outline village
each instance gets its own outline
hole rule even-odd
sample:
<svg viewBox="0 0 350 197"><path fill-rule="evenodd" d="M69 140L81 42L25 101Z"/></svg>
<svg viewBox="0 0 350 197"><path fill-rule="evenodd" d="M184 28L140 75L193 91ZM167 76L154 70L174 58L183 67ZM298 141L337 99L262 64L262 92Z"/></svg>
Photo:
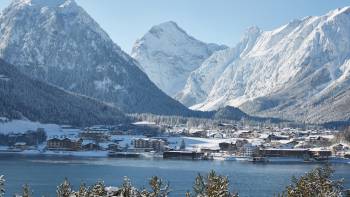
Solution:
<svg viewBox="0 0 350 197"><path fill-rule="evenodd" d="M97 157L126 158L177 159L234 161L261 162L333 162L350 163L350 148L348 143L338 138L339 131L323 129L307 129L268 127L259 128L255 127L221 123L216 125L215 129L191 128L185 125L162 125L146 121L141 121L126 125L100 125L84 128L75 128L68 125L64 125L54 132L46 132L44 128L39 128L20 133L9 131L0 135L0 154L59 155Z"/></svg>

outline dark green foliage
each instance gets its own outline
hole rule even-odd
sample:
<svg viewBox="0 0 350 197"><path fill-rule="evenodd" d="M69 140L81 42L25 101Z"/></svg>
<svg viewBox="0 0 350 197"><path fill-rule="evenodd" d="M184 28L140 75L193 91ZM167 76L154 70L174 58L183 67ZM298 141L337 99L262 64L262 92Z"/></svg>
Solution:
<svg viewBox="0 0 350 197"><path fill-rule="evenodd" d="M303 176L299 178L293 177L292 180L292 184L286 187L285 191L281 192L283 193L278 196L283 197L339 197L343 196L342 193L343 186L342 185L342 180L338 180L334 181L330 179L334 171L328 164L323 168L317 168L307 173Z"/></svg>
<svg viewBox="0 0 350 197"><path fill-rule="evenodd" d="M3 197L5 193L5 181L4 176L1 175L0 178L0 197Z"/></svg>
<svg viewBox="0 0 350 197"><path fill-rule="evenodd" d="M33 195L33 194L28 184L26 184L23 186L23 190L22 197L32 197Z"/></svg>
<svg viewBox="0 0 350 197"><path fill-rule="evenodd" d="M194 194L197 196L204 196L206 193L206 185L204 181L204 177L200 174L197 174L199 175L195 178L195 182L193 186Z"/></svg>
<svg viewBox="0 0 350 197"><path fill-rule="evenodd" d="M40 144L46 141L47 137L46 132L42 129L38 129L35 131L28 131L22 134L15 134L17 135L10 134L1 134L0 132L0 145L11 146L18 142L25 142L27 146L28 145L31 146Z"/></svg>
<svg viewBox="0 0 350 197"><path fill-rule="evenodd" d="M234 120L239 121L244 118L246 119L250 119L251 117L239 109L234 107L228 106L221 108L218 110L216 112L213 117L215 119L219 119Z"/></svg>
<svg viewBox="0 0 350 197"><path fill-rule="evenodd" d="M133 192L133 189L130 179L129 179L126 177L124 177L123 186L122 184L121 190L120 192L122 196L127 197L131 197Z"/></svg>
<svg viewBox="0 0 350 197"><path fill-rule="evenodd" d="M335 139L334 141L338 143L342 143L342 142L346 141L350 143L350 127L344 127L346 128L342 128L341 132L339 132L335 135Z"/></svg>
<svg viewBox="0 0 350 197"><path fill-rule="evenodd" d="M80 186L79 191L77 192L75 192L75 197L89 197L89 191L85 184L83 182Z"/></svg>
<svg viewBox="0 0 350 197"><path fill-rule="evenodd" d="M346 141L350 142L350 127L347 127L343 132L343 136Z"/></svg>
<svg viewBox="0 0 350 197"><path fill-rule="evenodd" d="M239 196L235 194L231 194L229 191L229 181L227 177L218 175L214 172L216 171L212 171L205 177L199 174L196 178L193 186L194 194L194 196L199 197L237 197ZM187 194L185 195L189 195L191 194Z"/></svg>
<svg viewBox="0 0 350 197"><path fill-rule="evenodd" d="M71 197L69 196L73 193L71 185L67 179L65 179L63 183L62 183L58 186L56 191L57 197Z"/></svg>
<svg viewBox="0 0 350 197"><path fill-rule="evenodd" d="M180 150L185 150L186 149L186 145L184 139L182 139L180 146Z"/></svg>
<svg viewBox="0 0 350 197"><path fill-rule="evenodd" d="M90 192L90 196L96 197L100 197L107 196L107 191L106 193L105 187L106 187L103 181L98 181L98 182L94 184L91 188L89 194Z"/></svg>
<svg viewBox="0 0 350 197"><path fill-rule="evenodd" d="M149 181L150 191L144 188L139 190L132 185L130 179L125 177L122 185L111 190L107 189L103 181L99 181L90 187L89 188L84 184L82 184L77 192L74 192L71 185L67 179L57 187L57 197L137 197L167 197L170 193L170 188L168 183L164 184L163 180L156 176L154 176ZM322 168L317 168L307 173L303 176L299 178L292 177L292 184L286 187L286 190L276 196L280 197L336 197L349 196L349 192L343 191L343 180L332 180L333 169L328 165ZM233 194L229 192L229 179L225 176L217 175L214 170L204 177L200 173L196 178L193 187L193 196L189 191L184 194L187 197L238 197L238 194ZM25 185L23 188L23 193L22 197L31 197L32 193L29 186ZM3 176L0 176L0 197L3 197L5 192L4 187L4 181Z"/></svg>
<svg viewBox="0 0 350 197"><path fill-rule="evenodd" d="M151 197L167 197L170 192L169 188L169 184L168 183L166 184L163 183L163 180L156 176L153 176L149 182L149 184L152 190L149 194L148 196Z"/></svg>
<svg viewBox="0 0 350 197"><path fill-rule="evenodd" d="M17 119L25 117L33 121L39 121L45 123L68 124L76 126L87 126L97 124L116 124L127 120L121 111L115 108L93 99L68 92L42 82L37 80L34 80L21 73L13 66L8 64L0 59L0 74L8 78L8 80L0 80L0 115L12 119Z"/></svg>
<svg viewBox="0 0 350 197"><path fill-rule="evenodd" d="M170 188L168 183L166 184L163 183L163 180L156 176L155 176L151 178L149 182L149 186L151 187L151 191L149 191L144 188L139 191L136 192L136 195L132 196L135 197L166 197L168 196L170 192Z"/></svg>

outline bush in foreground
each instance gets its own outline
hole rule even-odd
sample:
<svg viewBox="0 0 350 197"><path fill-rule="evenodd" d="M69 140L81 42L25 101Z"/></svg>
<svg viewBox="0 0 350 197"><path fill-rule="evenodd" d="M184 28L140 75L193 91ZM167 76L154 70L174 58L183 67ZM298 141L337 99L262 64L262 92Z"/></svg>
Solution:
<svg viewBox="0 0 350 197"><path fill-rule="evenodd" d="M238 195L236 194L231 194L229 191L229 182L228 177L224 176L216 175L215 171L211 171L206 177L203 177L200 173L196 178L193 186L194 196L199 197L238 197ZM191 193L187 192L186 197L190 197Z"/></svg>
<svg viewBox="0 0 350 197"><path fill-rule="evenodd" d="M332 180L331 178L334 171L328 164L323 168L317 168L307 173L299 178L293 177L292 180L292 184L286 187L285 191L280 194L279 193L279 197L339 197L343 196L343 180Z"/></svg>
<svg viewBox="0 0 350 197"><path fill-rule="evenodd" d="M4 189L5 185L5 180L3 176L0 176L0 197L3 197L5 193L5 187Z"/></svg>
<svg viewBox="0 0 350 197"><path fill-rule="evenodd" d="M99 181L91 186L81 184L77 191L75 191L69 181L66 179L57 187L56 194L57 197L167 197L171 191L168 183L156 176L154 176L149 181L149 191L145 188L139 189L133 186L130 180L125 176L123 183L118 187L106 187L103 181ZM307 173L299 178L293 177L292 182L281 194L277 195L279 197L337 197L350 196L350 195L343 192L343 180L332 180L333 169L327 165L322 168L317 168ZM198 174L194 181L192 193L188 192L184 195L187 197L238 197L238 194L233 194L229 192L229 179L225 176L218 175L213 171L205 176ZM23 188L22 195L14 195L18 197L32 197L33 195L29 186L24 184ZM3 197L5 193L4 185L5 181L2 175L0 178L0 197Z"/></svg>

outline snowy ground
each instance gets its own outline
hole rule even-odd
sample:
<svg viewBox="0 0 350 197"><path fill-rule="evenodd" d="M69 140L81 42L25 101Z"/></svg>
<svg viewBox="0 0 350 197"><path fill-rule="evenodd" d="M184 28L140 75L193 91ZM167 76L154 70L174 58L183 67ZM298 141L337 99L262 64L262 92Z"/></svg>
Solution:
<svg viewBox="0 0 350 197"><path fill-rule="evenodd" d="M61 131L61 127L59 125L53 124L43 124L38 122L34 122L26 120L11 120L13 121L5 122L0 122L0 133L6 134L9 133L23 133L29 130L35 130L39 128L44 128L46 132L51 133L56 133L60 131Z"/></svg>
<svg viewBox="0 0 350 197"><path fill-rule="evenodd" d="M82 130L78 129L72 129L62 128L62 126L55 124L43 124L39 122L34 122L27 120L11 120L13 121L1 122L0 123L0 133L4 134L13 133L24 133L29 130L36 130L39 128L43 128L47 134L48 135L48 139L55 137L60 137L64 136L67 137L71 137L75 135L80 131Z"/></svg>
<svg viewBox="0 0 350 197"><path fill-rule="evenodd" d="M208 148L215 149L219 149L219 143L224 142L230 142L234 139L222 139L206 138L186 137L169 137L168 139L169 145L171 148L175 148L175 149L179 147L183 138L184 142L185 140L186 149L191 150L197 150L201 148Z"/></svg>
<svg viewBox="0 0 350 197"><path fill-rule="evenodd" d="M46 132L48 136L48 139L55 137L61 138L64 137L75 138L80 130L78 129L67 129L63 128L59 125L53 124L44 124L37 122L33 122L26 120L15 120L11 121L5 122L0 122L0 132L5 134L10 133L23 133L29 130L35 130L39 128L43 128ZM191 150L195 150L199 148L219 148L219 143L225 141L230 141L230 139L208 139L204 138L184 137L168 137L169 147L177 149L180 145L183 138L186 145L186 149ZM111 141L118 140L121 147L125 147L127 143L131 148L131 143L133 139L142 138L146 138L141 135L117 135L111 137ZM85 155L87 153L78 153L81 155ZM100 145L104 146L105 144L103 143ZM63 154L71 154L70 152ZM25 152L29 154L32 152Z"/></svg>

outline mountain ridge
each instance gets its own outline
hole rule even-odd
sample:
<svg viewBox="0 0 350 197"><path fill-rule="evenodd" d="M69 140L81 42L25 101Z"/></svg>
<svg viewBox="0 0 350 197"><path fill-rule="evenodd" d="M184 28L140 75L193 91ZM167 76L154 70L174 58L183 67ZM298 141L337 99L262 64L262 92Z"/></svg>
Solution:
<svg viewBox="0 0 350 197"><path fill-rule="evenodd" d="M39 121L43 123L67 124L77 126L90 126L96 124L113 124L126 123L130 121L121 111L116 108L103 103L94 99L68 92L40 81L32 79L18 71L13 65L11 65L0 59L0 116L15 119L28 119L32 121Z"/></svg>
<svg viewBox="0 0 350 197"><path fill-rule="evenodd" d="M283 117L291 120L304 121L311 123L320 123L334 121L348 121L350 111L339 108L338 112L330 109L338 103L346 103L347 96L344 94L349 86L349 72L350 46L350 6L330 11L326 15L308 17L298 20L294 20L276 29L270 31L260 32L254 36L245 35L240 43L235 47L224 50L212 55L196 70L192 72L183 92L188 93L188 99L183 100L185 93L178 99L186 105L190 104L192 109L208 111L216 109L226 105L239 107L250 114L261 116ZM211 77L215 79L215 83L209 83L207 88L201 77L208 75L215 73ZM237 50L238 54L233 53L236 48L244 47L244 51ZM210 71L219 67L220 73ZM247 37L252 38L252 42L245 42ZM333 99L333 97L344 99L343 101Z"/></svg>
<svg viewBox="0 0 350 197"><path fill-rule="evenodd" d="M214 43L205 43L196 39L178 26L178 24L172 21L168 21L154 26L141 38L136 41L130 55L139 62L141 68L158 87L170 96L174 97L184 86L190 72L197 68L201 63L215 51L221 50L226 48L226 46L213 44Z"/></svg>
<svg viewBox="0 0 350 197"><path fill-rule="evenodd" d="M57 86L69 91L95 98L114 105L127 113L149 113L169 115L189 115L191 111L159 90L139 68L138 63L115 44L104 30L78 5L72 0L15 0L1 13L0 20L0 57L14 65L22 72L31 77Z"/></svg>

